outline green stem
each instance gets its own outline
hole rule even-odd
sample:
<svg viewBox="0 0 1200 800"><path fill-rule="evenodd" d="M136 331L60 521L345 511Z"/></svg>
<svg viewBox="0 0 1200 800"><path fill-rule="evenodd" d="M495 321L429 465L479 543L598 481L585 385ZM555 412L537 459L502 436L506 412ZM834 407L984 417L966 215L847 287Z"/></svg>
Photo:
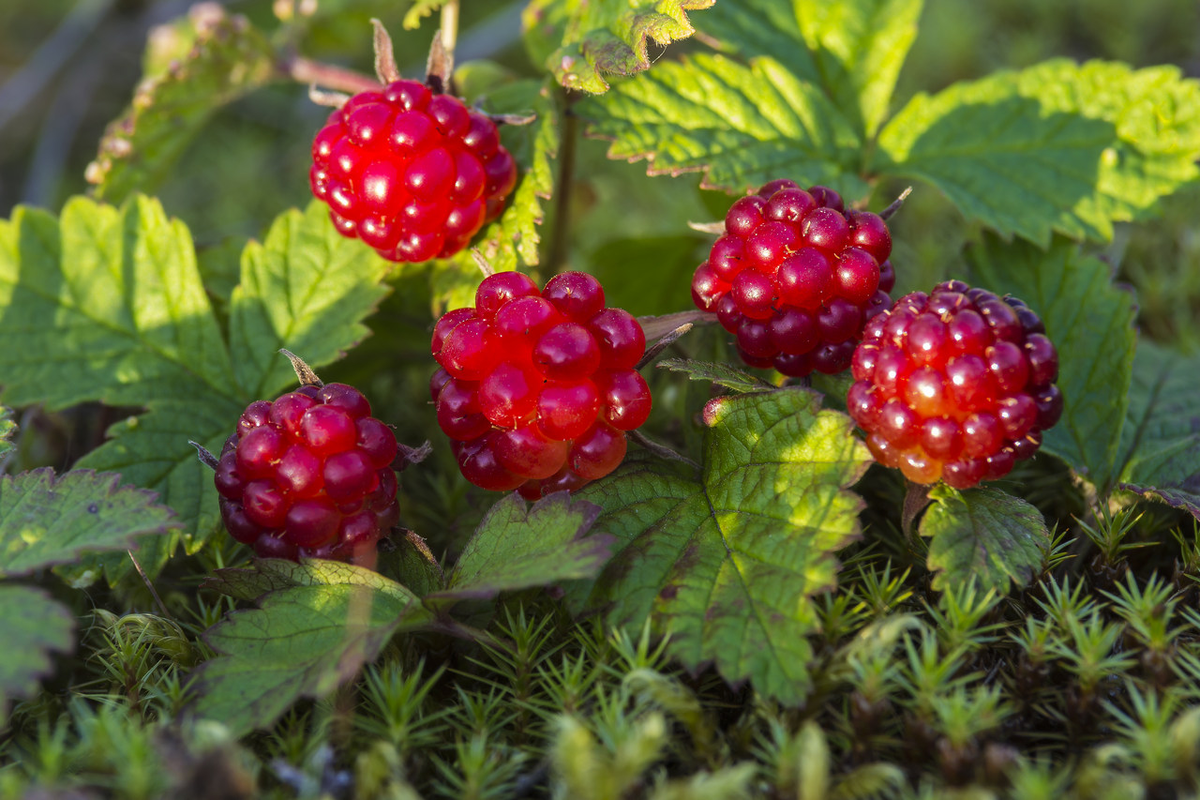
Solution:
<svg viewBox="0 0 1200 800"><path fill-rule="evenodd" d="M448 56L453 59L456 43L459 19L459 0L449 0L441 7L441 23L440 27L443 46Z"/></svg>
<svg viewBox="0 0 1200 800"><path fill-rule="evenodd" d="M559 174L555 194L555 221L549 248L548 259L550 270L556 273L565 267L567 262L570 221L570 201L573 185L576 158L578 131L578 118L571 114L568 109L565 114L559 157ZM565 102L565 92L560 92L560 96Z"/></svg>

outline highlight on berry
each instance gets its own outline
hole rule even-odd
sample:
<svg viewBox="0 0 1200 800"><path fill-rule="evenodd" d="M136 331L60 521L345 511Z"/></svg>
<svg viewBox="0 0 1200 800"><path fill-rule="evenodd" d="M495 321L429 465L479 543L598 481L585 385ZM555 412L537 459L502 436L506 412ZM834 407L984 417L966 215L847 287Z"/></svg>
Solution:
<svg viewBox="0 0 1200 800"><path fill-rule="evenodd" d="M574 490L613 471L622 461L627 449L626 433L644 424L651 410L651 391L636 368L645 351L646 337L636 318L620 308L606 308L604 291L597 279L583 272L565 272L550 279L541 291L526 274L502 271L485 278L477 289L474 307L451 310L437 320L430 348L440 367L429 383L439 426L450 439L463 476L484 489L503 491L518 489L528 500L559 490Z"/></svg>

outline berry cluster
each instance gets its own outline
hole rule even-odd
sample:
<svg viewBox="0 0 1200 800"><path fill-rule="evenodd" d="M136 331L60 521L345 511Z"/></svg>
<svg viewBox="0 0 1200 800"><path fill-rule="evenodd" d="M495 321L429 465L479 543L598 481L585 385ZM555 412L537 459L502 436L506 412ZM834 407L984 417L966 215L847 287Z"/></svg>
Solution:
<svg viewBox="0 0 1200 800"><path fill-rule="evenodd" d="M369 559L378 539L398 522L397 481L391 465L399 450L393 430L371 415L370 404L358 390L342 384L332 383L321 386L304 386L273 401L256 401L248 406L238 421L236 433L227 440L217 465L215 479L224 526L237 541L252 545L258 556L293 559L303 556L355 562Z"/></svg>
<svg viewBox="0 0 1200 800"><path fill-rule="evenodd" d="M627 447L625 433L642 425L651 411L650 389L635 368L645 351L645 336L636 318L621 309L607 308L600 282L586 273L570 272L553 277L541 292L529 277L513 271L488 276L477 289L474 307L448 311L435 325L430 349L441 367L433 376L430 387L440 428L449 436L463 476L484 489L505 491L517 488L529 500L557 490L573 490L612 471L622 461Z"/></svg>
<svg viewBox="0 0 1200 800"><path fill-rule="evenodd" d="M805 191L788 179L767 182L757 193L734 201L725 219L725 234L714 243L707 261L696 270L692 284L693 300L700 309L716 313L722 326L737 337L737 352L748 365L765 368L773 367L788 376L805 376L815 371L831 374L846 370L865 322L888 307L895 276L890 265L891 237L884 220L874 213L846 210L839 194L821 185Z"/></svg>
<svg viewBox="0 0 1200 800"><path fill-rule="evenodd" d="M867 444L878 462L899 469L913 482L927 484L940 480L960 490L1008 474L1016 460L1030 457L1040 447L1043 432L1058 422L1064 404L1056 384L1058 357L1039 317L1019 299L998 296L956 280L939 284L930 295L919 292L902 297L891 310L872 319L864 329L862 343L855 349L851 367L855 380L846 398L850 415L868 433Z"/></svg>
<svg viewBox="0 0 1200 800"><path fill-rule="evenodd" d="M484 223L498 216L516 182L517 170L511 154L500 144L496 125L488 116L467 108L460 99L444 94L434 94L423 83L399 79L380 91L359 93L334 112L315 137L310 182L314 195L329 205L336 228L345 236L360 238L389 260L416 263L453 254L463 249Z"/></svg>

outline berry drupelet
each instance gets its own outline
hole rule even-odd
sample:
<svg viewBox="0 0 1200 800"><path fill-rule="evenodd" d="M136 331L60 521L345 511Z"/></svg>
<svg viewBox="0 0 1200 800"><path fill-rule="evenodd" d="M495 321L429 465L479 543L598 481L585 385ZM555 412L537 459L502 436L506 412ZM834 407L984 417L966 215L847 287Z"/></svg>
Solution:
<svg viewBox="0 0 1200 800"><path fill-rule="evenodd" d="M852 360L853 383L846 398L849 413L868 435L867 443L877 461L889 467L897 467L914 483L931 484L940 480L959 490L1006 476L1017 460L1028 458L1040 447L1043 432L1053 426L1062 414L1063 398L1056 384L1059 359L1039 317L1019 299L997 295L956 280L940 284L928 295L919 291L899 299L893 308L868 322Z"/></svg>
<svg viewBox="0 0 1200 800"><path fill-rule="evenodd" d="M748 365L776 369L788 376L805 376L815 371L832 374L846 369L865 322L888 307L895 276L890 265L891 237L884 220L874 213L846 210L841 196L821 185L805 191L788 179L770 181L755 194L735 200L725 219L725 233L713 244L708 260L695 271L692 284L693 301L702 310L715 312L723 328L737 336L737 351Z"/></svg>
<svg viewBox="0 0 1200 800"><path fill-rule="evenodd" d="M312 557L370 564L378 540L398 522L397 480L392 465L400 449L391 428L371 415L371 405L359 391L343 384L332 383L321 386L306 385L271 402L259 400L249 405L238 421L236 433L227 440L216 467L215 484L221 497L220 508L225 527L237 541L251 545L258 556L292 559Z"/></svg>
<svg viewBox="0 0 1200 800"><path fill-rule="evenodd" d="M397 79L381 90L358 93L332 114L314 139L310 185L315 196L329 205L334 225L344 236L360 238L387 259L400 262L418 262L451 255L463 249L486 222L498 216L517 179L517 167L510 153L501 145L496 125L486 114L467 108L462 101L448 94L434 94L424 83Z"/></svg>
<svg viewBox="0 0 1200 800"><path fill-rule="evenodd" d="M529 500L557 490L573 490L612 471L623 459L627 446L625 433L642 425L651 411L651 391L635 367L645 352L645 336L636 318L619 308L607 308L600 282L586 273L568 272L552 278L541 292L531 279L518 272L500 272L485 278L476 291L475 307L448 311L435 325L430 349L441 367L431 379L431 395L436 404L438 424L450 439L463 476L484 489L504 491L517 489Z"/></svg>

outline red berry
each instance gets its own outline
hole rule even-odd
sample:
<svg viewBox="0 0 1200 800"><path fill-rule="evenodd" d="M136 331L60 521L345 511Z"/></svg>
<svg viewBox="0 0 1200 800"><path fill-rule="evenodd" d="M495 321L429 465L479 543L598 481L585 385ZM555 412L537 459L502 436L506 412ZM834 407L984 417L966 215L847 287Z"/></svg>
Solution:
<svg viewBox="0 0 1200 800"><path fill-rule="evenodd" d="M650 388L634 369L645 352L645 335L635 317L620 309L604 307L604 290L592 275L566 272L551 279L540 293L527 277L501 272L483 280L476 294L477 308L449 311L434 327L431 349L442 368L431 378L439 425L450 438L463 475L481 488L504 491L517 488L529 499L550 491L573 490L614 470L625 454L625 432L643 424L651 411Z"/></svg>
<svg viewBox="0 0 1200 800"><path fill-rule="evenodd" d="M221 515L227 529L236 540L253 546L257 556L279 558L322 557L372 564L375 542L399 521L395 475L390 467L399 450L393 430L370 414L370 404L359 391L343 384L328 384L318 389L314 386L287 393L272 403L257 400L246 409L217 466L215 481L221 497ZM447 374L439 389L439 396L455 390L459 383Z"/></svg>
<svg viewBox="0 0 1200 800"><path fill-rule="evenodd" d="M500 144L495 124L485 115L468 109L461 100L444 94L432 95L427 87L415 81L398 80L379 92L364 92L351 98L341 109L333 112L314 140L310 185L315 196L329 205L336 228L346 237L359 237L383 257L395 261L421 261L451 255L464 248L487 220L496 216L516 183L517 169L511 155Z"/></svg>
<svg viewBox="0 0 1200 800"><path fill-rule="evenodd" d="M1057 422L1062 410L1062 394L1052 382L1057 370L1057 355L1036 315L1017 299L1000 297L953 280L939 285L930 294L916 293L905 297L864 327L863 338L851 359L855 382L847 395L848 412L867 433L867 445L880 463L900 469L909 480L923 484L942 480L959 490L1008 474L1016 460L1031 457L1041 444L1043 432Z"/></svg>
<svg viewBox="0 0 1200 800"><path fill-rule="evenodd" d="M707 261L696 270L692 283L693 302L702 310L715 313L723 328L737 336L737 351L750 366L773 367L787 375L804 376L815 370L833 374L848 368L854 345L862 337L864 325L891 305L887 295L896 280L889 261L891 238L883 219L869 212L846 211L842 198L834 190L818 186L805 191L788 179L768 182L755 193L734 201L725 218L725 233L713 245Z"/></svg>

